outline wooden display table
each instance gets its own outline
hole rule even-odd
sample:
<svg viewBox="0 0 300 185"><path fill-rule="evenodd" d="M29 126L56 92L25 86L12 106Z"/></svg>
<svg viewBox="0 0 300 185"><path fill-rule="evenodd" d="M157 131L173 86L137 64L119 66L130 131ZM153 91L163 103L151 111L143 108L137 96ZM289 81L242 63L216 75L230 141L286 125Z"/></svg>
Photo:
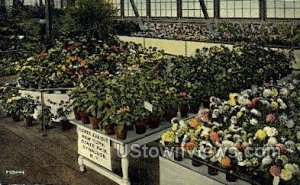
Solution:
<svg viewBox="0 0 300 185"><path fill-rule="evenodd" d="M133 131L128 131L126 140L120 140L116 139L115 135L109 136L104 134L104 131L96 130L92 129L91 125L84 125L79 122L80 121L72 120L70 122L76 125L77 129L78 139L78 162L81 172L85 172L85 167L88 167L92 169L121 185L130 185L130 181L128 175L129 160L130 146L134 144L143 145L159 139L164 131L168 130L171 125L169 122L162 122L158 128L154 129L147 129L145 134L138 135ZM111 168L111 162L110 147L114 148L119 152L121 159L122 177L114 173Z"/></svg>
<svg viewBox="0 0 300 185"><path fill-rule="evenodd" d="M217 185L221 185L225 184L232 185L250 185L252 184L241 179L239 179L235 182L228 182L226 179L225 173L219 171L217 176L210 176L207 172L208 170L206 164L199 167L195 167L190 163L192 163L190 159L185 158L181 161L175 161L172 157L168 157L173 155L169 154L159 157L160 173L160 185L180 185L185 184L190 185L194 184Z"/></svg>

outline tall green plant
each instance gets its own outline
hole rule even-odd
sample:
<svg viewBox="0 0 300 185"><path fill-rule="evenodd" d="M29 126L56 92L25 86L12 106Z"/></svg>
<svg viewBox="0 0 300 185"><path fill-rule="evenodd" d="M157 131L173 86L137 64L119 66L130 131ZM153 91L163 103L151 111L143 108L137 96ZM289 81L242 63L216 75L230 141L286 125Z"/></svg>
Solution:
<svg viewBox="0 0 300 185"><path fill-rule="evenodd" d="M62 26L63 31L71 35L69 36L76 35L85 35L92 38L104 38L108 36L112 31L112 18L115 14L115 11L111 4L104 3L98 0L78 0L75 6L68 7L65 15L63 18L63 28Z"/></svg>

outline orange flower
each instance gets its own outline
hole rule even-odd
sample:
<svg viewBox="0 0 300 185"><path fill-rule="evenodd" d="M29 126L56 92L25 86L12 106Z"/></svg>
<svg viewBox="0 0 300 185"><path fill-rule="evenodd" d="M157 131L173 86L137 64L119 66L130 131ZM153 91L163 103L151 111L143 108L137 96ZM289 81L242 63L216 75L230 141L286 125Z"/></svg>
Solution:
<svg viewBox="0 0 300 185"><path fill-rule="evenodd" d="M210 136L211 141L216 142L220 141L219 140L219 137L217 133L216 132L212 132L211 131Z"/></svg>
<svg viewBox="0 0 300 185"><path fill-rule="evenodd" d="M279 152L283 152L282 153L286 151L286 148L284 144L280 143L278 143L277 145L276 143L276 147L281 151Z"/></svg>
<svg viewBox="0 0 300 185"><path fill-rule="evenodd" d="M44 51L43 51L38 54L38 58L43 58L48 55L47 54L45 51Z"/></svg>
<svg viewBox="0 0 300 185"><path fill-rule="evenodd" d="M231 165L231 161L229 157L223 156L225 157L222 157L220 162L223 167L230 167Z"/></svg>
<svg viewBox="0 0 300 185"><path fill-rule="evenodd" d="M191 142L193 141L186 143L184 147L188 150L193 150L194 149L196 145L195 142Z"/></svg>
<svg viewBox="0 0 300 185"><path fill-rule="evenodd" d="M195 129L200 125L200 122L195 118L193 118L189 120L188 123L189 125Z"/></svg>

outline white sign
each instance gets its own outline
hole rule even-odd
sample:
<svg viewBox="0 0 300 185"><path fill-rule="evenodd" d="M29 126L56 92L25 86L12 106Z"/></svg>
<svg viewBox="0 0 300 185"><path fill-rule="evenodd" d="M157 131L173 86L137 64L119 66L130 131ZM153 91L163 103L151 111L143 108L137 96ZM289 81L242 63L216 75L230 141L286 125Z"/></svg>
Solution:
<svg viewBox="0 0 300 185"><path fill-rule="evenodd" d="M144 104L145 109L146 109L151 112L153 112L153 105L150 103L145 101Z"/></svg>
<svg viewBox="0 0 300 185"><path fill-rule="evenodd" d="M77 125L78 143L78 154L112 171L111 158L110 138L106 136L91 129L87 128L83 126Z"/></svg>

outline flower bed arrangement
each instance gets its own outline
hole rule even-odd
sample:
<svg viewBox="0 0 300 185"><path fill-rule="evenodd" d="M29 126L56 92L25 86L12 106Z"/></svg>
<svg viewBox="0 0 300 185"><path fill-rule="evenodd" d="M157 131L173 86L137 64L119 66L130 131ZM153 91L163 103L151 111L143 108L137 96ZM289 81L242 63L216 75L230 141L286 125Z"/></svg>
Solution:
<svg viewBox="0 0 300 185"><path fill-rule="evenodd" d="M195 41L218 42L227 43L248 42L255 43L267 46L282 46L287 47L294 46L299 47L300 39L299 24L289 23L274 24L270 23L242 23L222 22L217 25L208 25L186 24L165 24L161 23L153 24L147 24L148 30L146 31L139 31L130 34L133 36L168 39L183 40ZM128 31L123 33L128 35Z"/></svg>
<svg viewBox="0 0 300 185"><path fill-rule="evenodd" d="M246 175L253 179L258 180L263 184L272 184L273 180L275 181L279 180L281 184L299 184L300 180L300 171L298 165L300 161L300 128L298 124L299 118L300 103L299 98L300 76L296 75L292 80L287 83L280 83L262 87L244 90L239 93L229 93L229 100L225 101L215 97L210 97L210 107L200 109L196 117L178 123L174 123L171 129L163 134L161 142L167 148L180 148L190 158L199 162L207 163L211 166L221 167L231 175L232 171L236 174ZM195 162L192 163L197 166Z"/></svg>

